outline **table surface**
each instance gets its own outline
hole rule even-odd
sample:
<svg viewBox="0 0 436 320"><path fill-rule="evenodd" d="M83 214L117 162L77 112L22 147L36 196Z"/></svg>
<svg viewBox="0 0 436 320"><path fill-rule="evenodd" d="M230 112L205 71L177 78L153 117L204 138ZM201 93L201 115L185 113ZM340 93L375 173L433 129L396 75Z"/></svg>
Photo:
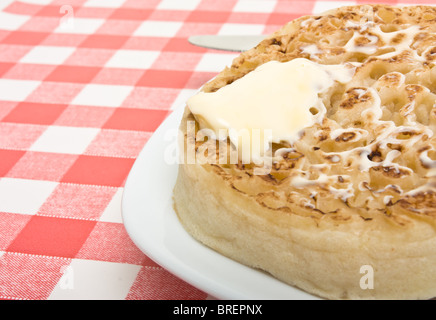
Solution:
<svg viewBox="0 0 436 320"><path fill-rule="evenodd" d="M121 216L121 199L126 178L136 158L158 125L204 83L231 62L235 53L198 48L186 42L189 36L199 34L270 34L288 21L303 15L321 12L341 5L361 3L357 1L227 0L0 0L0 299L127 299L200 299L212 298L166 271L141 252L132 242L124 228ZM399 1L383 1L391 4Z"/></svg>

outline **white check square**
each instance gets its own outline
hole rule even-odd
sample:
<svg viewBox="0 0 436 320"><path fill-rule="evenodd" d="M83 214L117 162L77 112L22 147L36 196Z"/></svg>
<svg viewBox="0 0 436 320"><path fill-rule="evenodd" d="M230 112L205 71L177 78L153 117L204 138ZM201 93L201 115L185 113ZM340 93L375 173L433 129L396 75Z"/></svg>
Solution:
<svg viewBox="0 0 436 320"><path fill-rule="evenodd" d="M48 299L51 300L102 300L123 300L128 295L129 291L135 280L142 266L123 263L119 263L79 259L73 259L71 263L64 272L62 277L55 287ZM74 279L80 279L80 281L74 281Z"/></svg>
<svg viewBox="0 0 436 320"><path fill-rule="evenodd" d="M264 29L264 25L252 24L245 24L229 23L225 23L221 28L218 33L221 35L245 35L243 34L252 35L257 35L262 34L262 33Z"/></svg>
<svg viewBox="0 0 436 320"><path fill-rule="evenodd" d="M74 98L71 104L76 105L96 106L105 107L117 107L121 106L124 100L126 99L133 89L133 87L129 86L106 85L94 84L90 84L85 86L81 92Z"/></svg>
<svg viewBox="0 0 436 320"><path fill-rule="evenodd" d="M219 72L225 68L226 66L230 66L231 65L233 60L237 55L238 54L227 54L209 53L205 53L198 64L196 68L196 71L210 72Z"/></svg>
<svg viewBox="0 0 436 320"><path fill-rule="evenodd" d="M121 211L121 207L123 192L124 188L119 188L106 208L103 213L100 217L99 221L105 222L118 223L123 223Z"/></svg>
<svg viewBox="0 0 436 320"><path fill-rule="evenodd" d="M79 34L94 34L97 30L105 21L104 19L79 18L74 17L71 17L67 19L60 19L60 23L58 27L53 31L56 33ZM62 23L63 20L66 23Z"/></svg>
<svg viewBox="0 0 436 320"><path fill-rule="evenodd" d="M174 37L181 27L183 22L165 21L144 21L135 31L133 35L136 36L164 37Z"/></svg>
<svg viewBox="0 0 436 320"><path fill-rule="evenodd" d="M72 47L66 47L44 46L36 46L25 55L20 61L22 63L46 64L53 65L59 65L63 63L76 49Z"/></svg>
<svg viewBox="0 0 436 320"><path fill-rule="evenodd" d="M195 9L199 4L201 0L162 0L159 4L157 8L157 9L172 10L185 10L190 11Z"/></svg>
<svg viewBox="0 0 436 320"><path fill-rule="evenodd" d="M16 0L4 0L0 1L0 11L5 8L9 6L11 3L15 1ZM21 1L24 2L25 2L25 0Z"/></svg>
<svg viewBox="0 0 436 320"><path fill-rule="evenodd" d="M120 68L137 69L148 69L152 65L159 55L159 51L152 51L130 50L118 50L111 58L107 63L106 67Z"/></svg>
<svg viewBox="0 0 436 320"><path fill-rule="evenodd" d="M48 152L71 154L82 154L97 135L100 130L101 129L93 128L61 127L62 126L50 126L35 142L30 148L31 151Z"/></svg>
<svg viewBox="0 0 436 320"><path fill-rule="evenodd" d="M56 182L33 180L2 178L0 181L0 212L5 212L23 214L33 215L37 213L39 209L54 190L57 185Z"/></svg>
<svg viewBox="0 0 436 320"><path fill-rule="evenodd" d="M19 29L22 25L30 19L30 16L13 14L5 12L0 11L0 29L3 30L15 30Z"/></svg>
<svg viewBox="0 0 436 320"><path fill-rule="evenodd" d="M276 4L276 1L272 0L242 0L238 1L233 9L233 11L238 12L252 12L265 13L269 13L273 11Z"/></svg>
<svg viewBox="0 0 436 320"><path fill-rule="evenodd" d="M41 81L25 80L0 79L0 100L11 101L23 101L40 85Z"/></svg>

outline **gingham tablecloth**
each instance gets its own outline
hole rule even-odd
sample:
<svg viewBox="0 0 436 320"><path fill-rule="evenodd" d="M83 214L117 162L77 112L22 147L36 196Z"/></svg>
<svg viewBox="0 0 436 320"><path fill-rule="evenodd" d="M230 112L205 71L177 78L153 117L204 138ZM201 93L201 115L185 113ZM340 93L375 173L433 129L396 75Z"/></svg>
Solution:
<svg viewBox="0 0 436 320"><path fill-rule="evenodd" d="M357 3L352 1L199 0L0 0L0 299L207 299L208 295L172 275L143 254L131 241L122 224L120 204L125 180L136 158L154 131L175 107L180 105L204 83L211 78L235 57L235 53L223 52L194 47L187 42L187 37L198 34L269 34L290 20L306 14L318 13L334 7Z"/></svg>

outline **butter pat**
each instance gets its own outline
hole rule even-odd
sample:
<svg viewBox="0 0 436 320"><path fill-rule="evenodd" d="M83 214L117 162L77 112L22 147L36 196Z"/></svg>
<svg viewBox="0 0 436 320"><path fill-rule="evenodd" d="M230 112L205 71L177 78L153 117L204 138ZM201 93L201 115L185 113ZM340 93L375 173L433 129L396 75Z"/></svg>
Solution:
<svg viewBox="0 0 436 320"><path fill-rule="evenodd" d="M238 132L245 129L251 132L255 130L272 132L264 143L280 142L286 141L291 143L298 139L301 132L304 128L312 125L323 118L325 114L325 108L320 98L319 94L329 89L335 81L344 82L351 81L355 68L339 65L322 65L303 58L298 58L287 62L270 61L266 63L234 82L212 93L201 92L188 99L187 104L190 110L199 122L201 127L212 129L218 135L220 130L224 129ZM230 139L236 146L241 140L229 134Z"/></svg>

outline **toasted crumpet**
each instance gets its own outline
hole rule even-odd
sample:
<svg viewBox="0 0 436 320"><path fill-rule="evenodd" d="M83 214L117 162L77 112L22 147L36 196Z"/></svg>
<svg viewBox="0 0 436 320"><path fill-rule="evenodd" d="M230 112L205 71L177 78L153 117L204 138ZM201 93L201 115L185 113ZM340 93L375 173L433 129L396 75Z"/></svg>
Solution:
<svg viewBox="0 0 436 320"><path fill-rule="evenodd" d="M250 50L242 53L224 70L202 88L203 92L214 92L234 82L268 61L286 62L298 58L305 58L322 65L346 64L355 69L353 79L345 84L337 82L319 97L327 110L321 122L304 128L300 139L292 143L284 142L272 145L272 166L266 174L255 174L256 164L226 163L211 161L204 163L181 163L174 191L174 207L183 226L196 239L222 254L250 267L258 268L287 283L320 297L331 299L428 299L436 296L436 135L436 8L424 6L396 7L381 5L341 7L317 16L305 16L290 22ZM189 139L187 121L195 121L197 131L200 123L187 106L180 128L185 137L181 143L182 150L201 150L206 145L216 145L217 141L210 139L205 142ZM220 159L220 152L232 147L229 142L206 156L211 160ZM369 267L373 272L372 286L365 285L362 267Z"/></svg>

